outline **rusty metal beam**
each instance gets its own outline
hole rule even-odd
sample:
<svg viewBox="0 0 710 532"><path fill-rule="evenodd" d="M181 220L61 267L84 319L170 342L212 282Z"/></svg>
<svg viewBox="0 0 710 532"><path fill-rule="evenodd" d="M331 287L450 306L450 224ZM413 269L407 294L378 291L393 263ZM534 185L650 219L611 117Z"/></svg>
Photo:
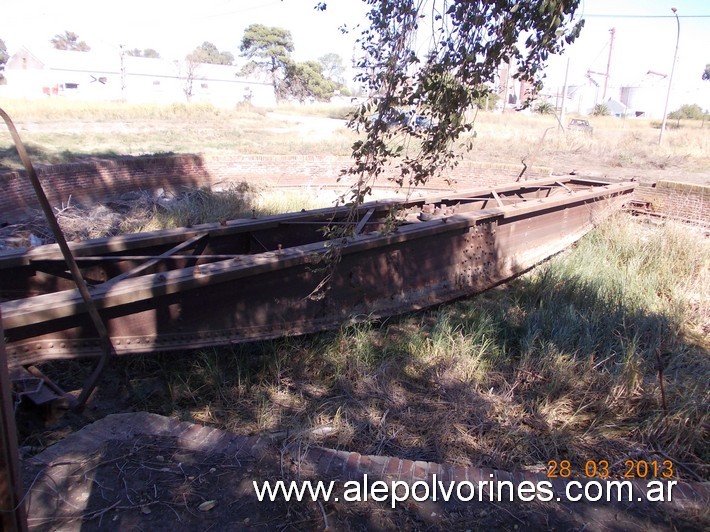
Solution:
<svg viewBox="0 0 710 532"><path fill-rule="evenodd" d="M521 272L577 240L624 200L635 185L616 184L603 188L599 182L565 182L571 193L547 179L536 186L495 187L499 196L521 190L529 197L517 205L487 208L455 203L447 195L408 203L407 220L417 220L385 232L377 230L347 238L336 267L328 269L326 240L315 229L280 225L289 215L263 219L260 226L246 221L247 230L212 226L203 229L210 234L209 245L224 250L250 239L255 232L268 251L257 250L210 263L158 271L94 287L92 294L105 319L117 353L140 353L209 346L273 338L288 334L303 334L333 327L359 316L386 317L478 292ZM100 355L100 345L91 328L81 297L74 289L3 302L10 365L26 365L48 360ZM383 222L392 205L371 204L362 207L360 221L372 210L368 223ZM322 300L309 297L328 271L330 288ZM444 213L425 222L416 219L425 204ZM140 238L134 236L128 249L113 251L141 253ZM95 247L83 242L82 253L95 258ZM338 222L348 214L338 218L332 210L321 218ZM298 236L287 247L277 247L290 234ZM309 221L308 213L297 213L296 220ZM157 235L147 235L150 250ZM480 198L485 191L477 190L470 195ZM106 241L98 241L97 248L106 248ZM556 189L564 193L546 195Z"/></svg>
<svg viewBox="0 0 710 532"><path fill-rule="evenodd" d="M10 532L27 530L26 514L22 496L22 487L19 464L19 457L17 443L17 435L14 416L13 402L11 392L12 387L9 377L1 312L0 315L0 455L0 518L1 530Z"/></svg>
<svg viewBox="0 0 710 532"><path fill-rule="evenodd" d="M504 204L502 202L500 197L496 191L494 191L496 190L492 191L492 195L495 200L497 204L500 208L504 207Z"/></svg>
<svg viewBox="0 0 710 532"><path fill-rule="evenodd" d="M571 194L573 192L572 189L571 189L563 183L559 181L556 181L556 184L563 188L569 193Z"/></svg>
<svg viewBox="0 0 710 532"><path fill-rule="evenodd" d="M196 244L207 236L207 233L200 233L173 247L167 251L124 273L113 278L106 282L111 283L115 283L128 278L133 277L155 265L163 259L168 258L172 255L189 247Z"/></svg>
<svg viewBox="0 0 710 532"><path fill-rule="evenodd" d="M354 230L354 234L356 235L360 234L367 223L372 216L375 211L374 207L373 209L368 210L363 217L358 223Z"/></svg>

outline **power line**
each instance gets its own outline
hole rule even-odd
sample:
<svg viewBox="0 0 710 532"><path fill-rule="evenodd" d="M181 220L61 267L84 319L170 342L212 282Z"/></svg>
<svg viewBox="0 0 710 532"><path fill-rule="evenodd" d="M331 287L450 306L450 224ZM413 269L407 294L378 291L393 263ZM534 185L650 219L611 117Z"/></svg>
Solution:
<svg viewBox="0 0 710 532"><path fill-rule="evenodd" d="M588 14L586 13L582 15L582 18L676 18L672 15L637 15L627 14L623 15L609 14ZM679 18L710 18L710 15L678 15Z"/></svg>
<svg viewBox="0 0 710 532"><path fill-rule="evenodd" d="M255 5L233 10L217 13L202 15L195 17L195 19L204 19L215 18L230 15L238 14L262 9L270 7L280 3L279 1L275 1L267 4Z"/></svg>

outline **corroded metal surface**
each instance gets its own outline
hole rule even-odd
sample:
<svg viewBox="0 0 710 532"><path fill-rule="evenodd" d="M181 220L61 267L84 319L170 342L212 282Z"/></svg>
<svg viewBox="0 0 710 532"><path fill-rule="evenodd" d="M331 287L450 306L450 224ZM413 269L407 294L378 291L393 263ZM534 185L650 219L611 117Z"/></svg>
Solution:
<svg viewBox="0 0 710 532"><path fill-rule="evenodd" d="M570 245L623 203L635 186L629 183L610 184L574 179L548 179L405 202L373 202L359 207L355 235L342 244L338 263L328 262L328 241L323 238L322 226L345 223L349 208L327 209L81 242L71 246L118 354L140 353L236 343L311 332L336 327L346 321L395 315L480 292L517 274ZM100 355L101 347L83 302L67 275L56 246L44 246L0 258L0 289L10 365L27 365L47 360ZM404 220L393 229L390 215L396 206ZM324 291L317 290L327 275Z"/></svg>
<svg viewBox="0 0 710 532"><path fill-rule="evenodd" d="M10 378L7 371L6 357L1 312L0 315L0 530L13 531L27 531L26 512L22 496L23 492L20 473L15 416L11 394Z"/></svg>

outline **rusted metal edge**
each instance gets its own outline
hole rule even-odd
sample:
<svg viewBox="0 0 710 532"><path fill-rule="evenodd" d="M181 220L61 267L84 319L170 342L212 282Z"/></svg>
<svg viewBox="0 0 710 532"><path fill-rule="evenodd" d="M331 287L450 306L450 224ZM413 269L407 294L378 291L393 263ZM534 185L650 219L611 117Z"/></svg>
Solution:
<svg viewBox="0 0 710 532"><path fill-rule="evenodd" d="M119 296L127 298L124 304L118 298L112 302L124 308L105 309L118 353L132 354L187 349L274 338L285 335L311 333L354 320L392 316L482 291L562 250L596 225L596 221L624 199L605 191L602 200L594 199L551 208L538 204L539 213L507 218L497 216L470 223L481 210L402 227L398 232L387 235L390 244L371 241L373 235L358 237L343 248L344 254L334 277L333 292L322 302L306 301L310 285L297 290L289 290L308 278L315 284L314 274L321 267L311 261L319 258L306 254L307 261L298 261L293 248L261 254L256 269L230 272L223 264L207 264L182 280L195 283L174 293L175 286L163 286L141 302L129 303L139 279L123 280ZM23 333L18 329L17 342L8 345L8 356L14 365L99 355L98 341L89 334L65 336L61 334L20 338ZM290 261L273 264L273 260L288 256ZM162 274L179 277L184 269ZM75 315L77 325L83 322L81 316ZM31 314L35 299L26 309ZM351 251L357 245L364 246L358 251ZM152 280L159 283L161 273ZM60 303L58 310L69 308ZM370 294L363 301L360 294Z"/></svg>
<svg viewBox="0 0 710 532"><path fill-rule="evenodd" d="M93 302L97 308L106 309L152 299L157 294L163 295L172 294L211 283L225 282L270 271L281 270L308 263L317 264L327 252L326 241L317 241L312 243L274 251L269 251L166 272L150 274L117 282L110 281L92 288ZM506 219L528 215L532 212L570 206L594 200L600 195L598 190L594 192L579 191L559 198L538 200L529 206L514 206L496 207L468 213L457 214L420 223L401 226L397 231L386 235L359 235L346 241L340 252L345 255L386 247L409 240L450 232L458 232L496 218ZM81 297L74 289L60 292L40 295L24 300L16 300L3 303L7 329L12 329L50 320L56 319L87 311ZM603 197L610 197L633 189L633 185L614 184Z"/></svg>
<svg viewBox="0 0 710 532"><path fill-rule="evenodd" d="M2 324L2 316L0 312L0 525L0 529L8 531L27 531L26 512L22 495L22 485L19 464L19 457L13 403L11 395L11 385L8 373L8 362L5 349L4 332Z"/></svg>
<svg viewBox="0 0 710 532"><path fill-rule="evenodd" d="M195 244L207 236L207 233L200 233L171 248L167 251L146 261L140 265L130 270L111 279L103 284L114 284L128 278L133 277L164 259Z"/></svg>
<svg viewBox="0 0 710 532"><path fill-rule="evenodd" d="M150 231L141 233L106 237L80 242L72 242L68 244L75 257L79 257L88 250L94 255L105 253L119 253L131 248L135 245L146 246L168 245L180 242L206 232L209 238L219 237L251 231L275 229L283 222L308 221L315 220L325 222L325 218L343 215L350 211L350 207L329 207L302 212L267 216L256 219L240 219L227 221L225 225L218 223L199 224L192 227ZM373 201L362 204L358 210L364 215L370 209L377 211L386 211L395 206L406 209L430 203L437 203L445 201L455 201L471 195L470 200L476 200L490 194L494 189L499 195L522 188L556 187L559 179L547 178L485 188L476 188L435 194L425 198L402 201L394 199ZM48 244L31 249L9 253L0 257L0 269L28 265L31 261L61 257L56 244ZM575 178L567 181L568 184L604 186L608 183L596 180ZM636 186L619 183L614 186L627 185L624 189ZM500 198L506 201L510 198Z"/></svg>

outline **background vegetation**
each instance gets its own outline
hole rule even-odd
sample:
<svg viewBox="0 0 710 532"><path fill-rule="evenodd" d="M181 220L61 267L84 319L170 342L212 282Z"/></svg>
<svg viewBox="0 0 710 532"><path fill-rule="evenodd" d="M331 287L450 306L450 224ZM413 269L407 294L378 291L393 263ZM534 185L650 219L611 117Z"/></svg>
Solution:
<svg viewBox="0 0 710 532"><path fill-rule="evenodd" d="M59 99L36 101L8 100L0 98L0 104L16 121L35 161L39 163L59 163L97 155L136 155L171 152L184 152L210 154L231 153L290 155L320 154L350 156L358 134L346 128L346 121L352 114L354 108L335 105L282 105L271 110L246 105L230 109L217 108L207 104L133 105L119 102L95 103ZM463 159L520 164L522 160L552 167L555 172L642 179L677 179L680 171L684 178L706 182L710 177L710 126L699 120L685 120L680 128L668 132L663 146L658 146L658 122L645 119L621 119L601 116L592 118L593 136L575 132L561 133L555 115L486 112L481 110L476 113L474 129L462 142L472 141L473 149ZM0 135L0 168L21 168L9 135ZM416 145L396 136L405 153L417 149Z"/></svg>

